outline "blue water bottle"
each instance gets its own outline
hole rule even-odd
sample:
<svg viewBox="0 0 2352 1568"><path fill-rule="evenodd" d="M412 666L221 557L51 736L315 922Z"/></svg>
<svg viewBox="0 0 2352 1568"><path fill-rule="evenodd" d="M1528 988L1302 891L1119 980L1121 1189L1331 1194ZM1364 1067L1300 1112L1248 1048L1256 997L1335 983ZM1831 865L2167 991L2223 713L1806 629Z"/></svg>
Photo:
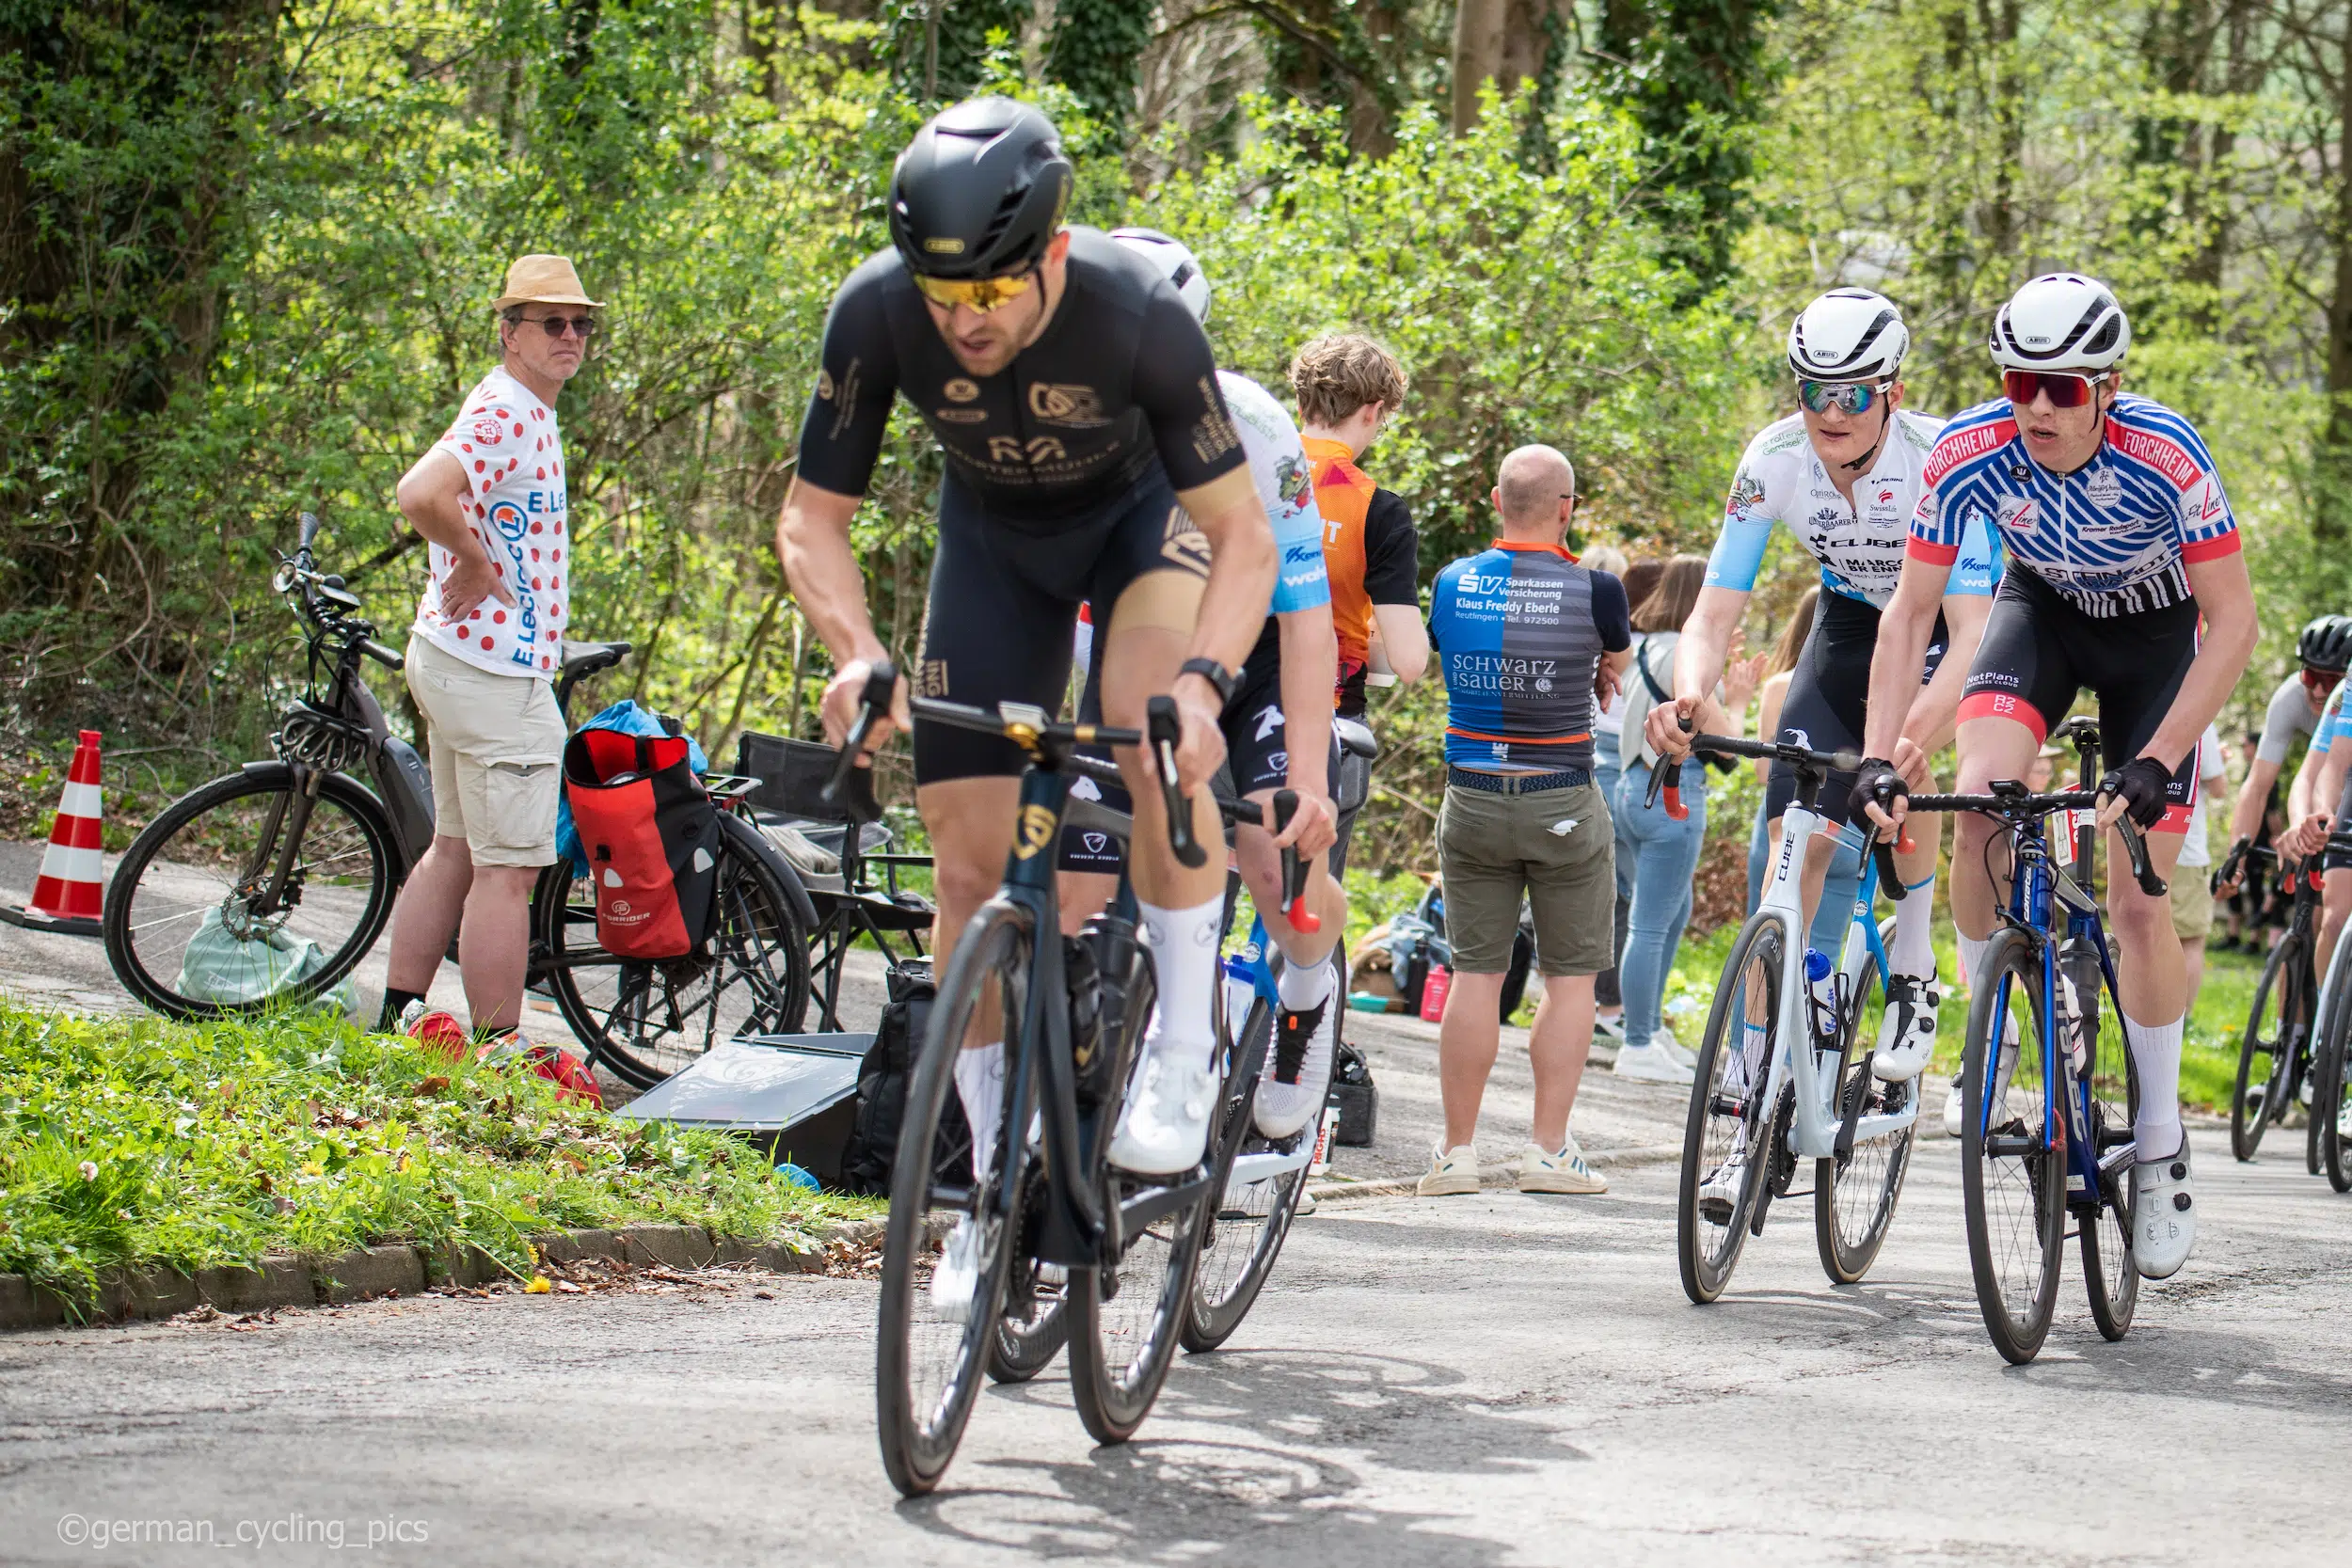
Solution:
<svg viewBox="0 0 2352 1568"><path fill-rule="evenodd" d="M1835 983L1835 967L1829 958L1818 950L1808 946L1805 955L1805 967L1810 1003L1810 1022L1816 1039L1825 1049L1834 1048L1839 1033L1839 1020Z"/></svg>

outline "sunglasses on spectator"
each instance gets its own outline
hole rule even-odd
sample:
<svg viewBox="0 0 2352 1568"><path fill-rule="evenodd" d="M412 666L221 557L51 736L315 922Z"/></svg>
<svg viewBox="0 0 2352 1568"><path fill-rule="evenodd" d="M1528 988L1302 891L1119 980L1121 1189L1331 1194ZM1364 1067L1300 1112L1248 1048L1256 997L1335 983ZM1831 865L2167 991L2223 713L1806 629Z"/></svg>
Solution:
<svg viewBox="0 0 2352 1568"><path fill-rule="evenodd" d="M569 316L558 314L536 318L523 317L524 322L538 325L549 339L561 339L569 330L584 341L596 332L597 325L595 319L587 314Z"/></svg>
<svg viewBox="0 0 2352 1568"><path fill-rule="evenodd" d="M960 305L982 315L992 313L1030 290L1034 276L1033 270L1008 276L977 279L946 279L916 275L914 281L927 299L943 309L951 309Z"/></svg>
<svg viewBox="0 0 2352 1568"><path fill-rule="evenodd" d="M1806 410L1818 414L1824 413L1835 407L1849 415L1858 414L1872 408L1878 395L1887 390L1893 383L1831 383L1800 379L1798 386L1800 400Z"/></svg>
<svg viewBox="0 0 2352 1568"><path fill-rule="evenodd" d="M2091 375L2061 372L2040 372L2010 370L2003 373L2004 391L2013 405L2024 406L2034 402L2038 394L2046 394L2053 407L2072 409L2091 402L2093 387L2110 378L2106 372Z"/></svg>

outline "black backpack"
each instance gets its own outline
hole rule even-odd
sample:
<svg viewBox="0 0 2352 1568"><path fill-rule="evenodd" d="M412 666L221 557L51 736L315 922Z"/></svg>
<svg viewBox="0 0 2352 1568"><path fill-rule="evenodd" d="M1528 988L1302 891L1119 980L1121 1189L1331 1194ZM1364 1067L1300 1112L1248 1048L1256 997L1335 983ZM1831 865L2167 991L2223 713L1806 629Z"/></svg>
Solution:
<svg viewBox="0 0 2352 1568"><path fill-rule="evenodd" d="M934 988L928 961L906 961L894 966L888 977L889 998L882 1014L875 1039L861 1064L852 1128L842 1155L841 1180L846 1191L869 1196L888 1195L913 1064L926 1038ZM943 1111L938 1166L933 1175L943 1185L969 1182L970 1135L959 1095L950 1090Z"/></svg>

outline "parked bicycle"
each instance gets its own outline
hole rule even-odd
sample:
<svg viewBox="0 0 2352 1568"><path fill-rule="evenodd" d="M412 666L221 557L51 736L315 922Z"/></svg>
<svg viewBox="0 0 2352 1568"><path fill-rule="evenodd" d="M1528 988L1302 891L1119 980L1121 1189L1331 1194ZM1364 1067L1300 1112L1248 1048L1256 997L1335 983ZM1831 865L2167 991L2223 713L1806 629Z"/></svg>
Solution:
<svg viewBox="0 0 2352 1568"><path fill-rule="evenodd" d="M2086 888L2096 841L2097 793L2089 787L2038 794L2005 779L1982 795L1913 795L1912 811L1980 811L2004 828L2012 861L2000 922L1974 974L1963 1056L1963 1197L1972 1270L1981 1314L1996 1350L2018 1365L2036 1356L2052 1322L2067 1222L2074 1219L2091 1315L2105 1338L2122 1339L2134 1316L2139 1277L2131 1249L2138 1078L2124 1034L2116 971L2094 895ZM2168 890L2150 863L2144 835L2127 816L2117 825L2134 878L2152 897ZM2057 732L2077 747L2087 786L2100 742L2097 722L2076 716Z"/></svg>
<svg viewBox="0 0 2352 1568"><path fill-rule="evenodd" d="M321 522L305 513L296 551L283 557L273 585L299 617L306 643L306 684L271 737L276 758L251 762L186 794L151 822L121 859L103 903L107 958L120 982L146 1006L174 1018L214 1017L311 1001L340 986L384 931L398 889L434 837L431 782L422 758L391 732L364 675L366 660L399 672L404 656L382 643L341 577L321 570L312 551ZM740 800L753 782L721 777L707 782L723 804L716 911L707 942L686 958L655 963L620 959L597 944L593 887L562 859L542 873L532 898L530 985L551 999L593 1060L643 1088L739 1032L795 1032L807 1010L812 908L790 865L757 832ZM566 642L556 695L562 704L577 682L625 658L629 643ZM224 954L260 980L234 992L213 983L213 958Z"/></svg>
<svg viewBox="0 0 2352 1568"><path fill-rule="evenodd" d="M1725 960L1698 1054L1685 1136L1677 1210L1677 1248L1684 1289L1696 1304L1716 1301L1728 1282L1746 1238L1761 1234L1771 1202L1790 1196L1803 1162L1812 1161L1816 1238L1822 1265L1834 1283L1852 1283L1865 1275L1883 1243L1906 1176L1919 1107L1918 1082L1879 1082L1870 1066L1878 1022L1884 1008L1885 935L1872 918L1880 880L1898 897L1902 884L1883 844L1869 856L1841 953L1833 960L1805 947L1801 849L1824 824L1818 799L1830 772L1853 770L1859 758L1799 746L1699 735L1691 743L1694 751L1781 761L1794 771L1797 789L1784 819L1771 879ZM1651 800L1664 791L1669 816L1682 817L1677 769L1661 768L1652 774ZM1834 1000L1825 1009L1815 999L1824 990Z"/></svg>

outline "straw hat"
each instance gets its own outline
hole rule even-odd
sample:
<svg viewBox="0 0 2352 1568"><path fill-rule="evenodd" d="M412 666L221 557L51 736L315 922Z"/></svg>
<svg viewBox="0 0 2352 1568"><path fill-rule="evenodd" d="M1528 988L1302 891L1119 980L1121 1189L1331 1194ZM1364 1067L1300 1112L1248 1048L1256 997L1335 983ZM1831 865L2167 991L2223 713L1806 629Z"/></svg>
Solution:
<svg viewBox="0 0 2352 1568"><path fill-rule="evenodd" d="M532 253L517 258L508 269L504 293L492 304L495 310L524 303L551 303L602 308L602 303L587 297L571 261L564 256Z"/></svg>

